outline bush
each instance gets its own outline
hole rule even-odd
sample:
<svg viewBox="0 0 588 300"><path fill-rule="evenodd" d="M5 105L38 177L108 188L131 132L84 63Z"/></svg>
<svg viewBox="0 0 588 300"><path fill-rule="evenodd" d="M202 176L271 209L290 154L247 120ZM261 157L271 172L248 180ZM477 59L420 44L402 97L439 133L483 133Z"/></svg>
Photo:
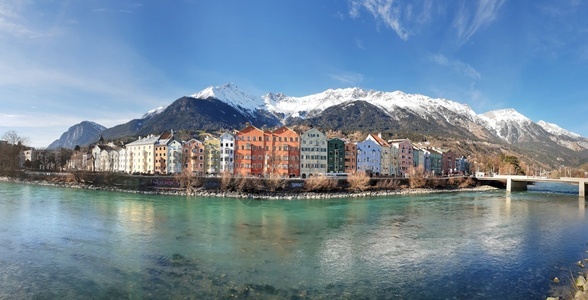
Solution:
<svg viewBox="0 0 588 300"><path fill-rule="evenodd" d="M426 186L427 184L427 179L421 175L419 174L417 175L411 176L409 179L409 187L414 189L415 188L422 188Z"/></svg>
<svg viewBox="0 0 588 300"><path fill-rule="evenodd" d="M270 174L270 176L266 179L265 180L265 185L268 190L273 192L280 189L284 189L286 184L286 179L277 174Z"/></svg>
<svg viewBox="0 0 588 300"><path fill-rule="evenodd" d="M323 175L316 175L306 179L304 185L304 190L309 191L317 192L328 191L334 190L337 186L337 182L334 178L329 178Z"/></svg>
<svg viewBox="0 0 588 300"><path fill-rule="evenodd" d="M227 171L225 171L221 173L220 182L220 189L224 191L235 190L235 176L231 173Z"/></svg>
<svg viewBox="0 0 588 300"><path fill-rule="evenodd" d="M180 186L180 188L185 188L187 193L190 194L193 192L198 188L202 187L204 182L203 177L199 176L195 176L187 172L183 172L174 176L175 179L179 182Z"/></svg>
<svg viewBox="0 0 588 300"><path fill-rule="evenodd" d="M263 186L260 180L252 177L238 176L235 180L236 190L240 192L254 192L263 190Z"/></svg>
<svg viewBox="0 0 588 300"><path fill-rule="evenodd" d="M377 189L386 190L397 190L400 186L399 181L394 179L386 179L384 180L379 180L376 185Z"/></svg>
<svg viewBox="0 0 588 300"><path fill-rule="evenodd" d="M351 190L358 191L364 191L370 188L370 177L364 172L357 172L357 173L349 175L347 178L347 182L349 183L349 187Z"/></svg>
<svg viewBox="0 0 588 300"><path fill-rule="evenodd" d="M466 188L476 186L477 184L476 179L475 181L472 177L468 177L468 178L464 180L459 184L459 188Z"/></svg>

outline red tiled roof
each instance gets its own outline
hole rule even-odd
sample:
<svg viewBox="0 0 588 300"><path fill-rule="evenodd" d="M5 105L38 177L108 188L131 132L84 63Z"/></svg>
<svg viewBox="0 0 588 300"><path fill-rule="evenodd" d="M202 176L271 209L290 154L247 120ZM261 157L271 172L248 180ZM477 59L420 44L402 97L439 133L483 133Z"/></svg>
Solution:
<svg viewBox="0 0 588 300"><path fill-rule="evenodd" d="M389 147L390 145L384 140L377 135L371 134L370 132L369 136L370 136L381 146L385 146Z"/></svg>

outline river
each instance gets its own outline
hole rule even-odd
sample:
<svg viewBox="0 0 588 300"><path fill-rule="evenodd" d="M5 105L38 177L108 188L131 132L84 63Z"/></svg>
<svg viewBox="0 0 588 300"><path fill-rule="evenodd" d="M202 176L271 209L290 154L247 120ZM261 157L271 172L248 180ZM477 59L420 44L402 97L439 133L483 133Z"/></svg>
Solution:
<svg viewBox="0 0 588 300"><path fill-rule="evenodd" d="M538 183L526 192L508 194L504 191L469 192L345 199L278 201L146 195L40 186L0 182L0 299L111 299L172 298L215 299L222 298L280 299L544 299L570 279L570 272L582 271L574 263L588 256L588 224L585 201L574 194L578 187ZM563 279L561 284L552 283L554 276Z"/></svg>

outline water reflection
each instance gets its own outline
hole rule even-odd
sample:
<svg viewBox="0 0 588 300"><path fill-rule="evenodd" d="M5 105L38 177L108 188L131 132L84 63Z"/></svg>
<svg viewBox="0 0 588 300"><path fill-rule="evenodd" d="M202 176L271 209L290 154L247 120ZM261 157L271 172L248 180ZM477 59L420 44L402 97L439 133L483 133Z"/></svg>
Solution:
<svg viewBox="0 0 588 300"><path fill-rule="evenodd" d="M0 267L6 280L0 282L0 298L56 296L54 291L43 295L42 289L53 289L77 297L92 295L126 295L132 298L184 298L234 298L234 296L260 298L322 297L333 298L545 298L551 277L559 276L559 266L577 261L584 250L588 227L585 217L585 200L574 197L533 192L504 194L499 192L422 195L364 199L341 199L302 201L265 201L236 199L147 196L97 192L2 185L0 189ZM19 282L32 282L26 294L16 294ZM36 273L53 280L39 278Z"/></svg>

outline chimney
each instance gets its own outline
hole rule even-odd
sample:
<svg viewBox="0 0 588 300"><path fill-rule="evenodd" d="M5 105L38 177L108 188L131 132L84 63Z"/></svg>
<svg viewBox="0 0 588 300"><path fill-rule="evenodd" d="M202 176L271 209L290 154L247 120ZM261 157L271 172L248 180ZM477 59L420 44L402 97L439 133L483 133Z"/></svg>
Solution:
<svg viewBox="0 0 588 300"><path fill-rule="evenodd" d="M382 138L382 134L380 131L378 134L379 139L380 138Z"/></svg>
<svg viewBox="0 0 588 300"><path fill-rule="evenodd" d="M251 125L251 123L249 122L247 122L245 123L246 127L252 126Z"/></svg>

